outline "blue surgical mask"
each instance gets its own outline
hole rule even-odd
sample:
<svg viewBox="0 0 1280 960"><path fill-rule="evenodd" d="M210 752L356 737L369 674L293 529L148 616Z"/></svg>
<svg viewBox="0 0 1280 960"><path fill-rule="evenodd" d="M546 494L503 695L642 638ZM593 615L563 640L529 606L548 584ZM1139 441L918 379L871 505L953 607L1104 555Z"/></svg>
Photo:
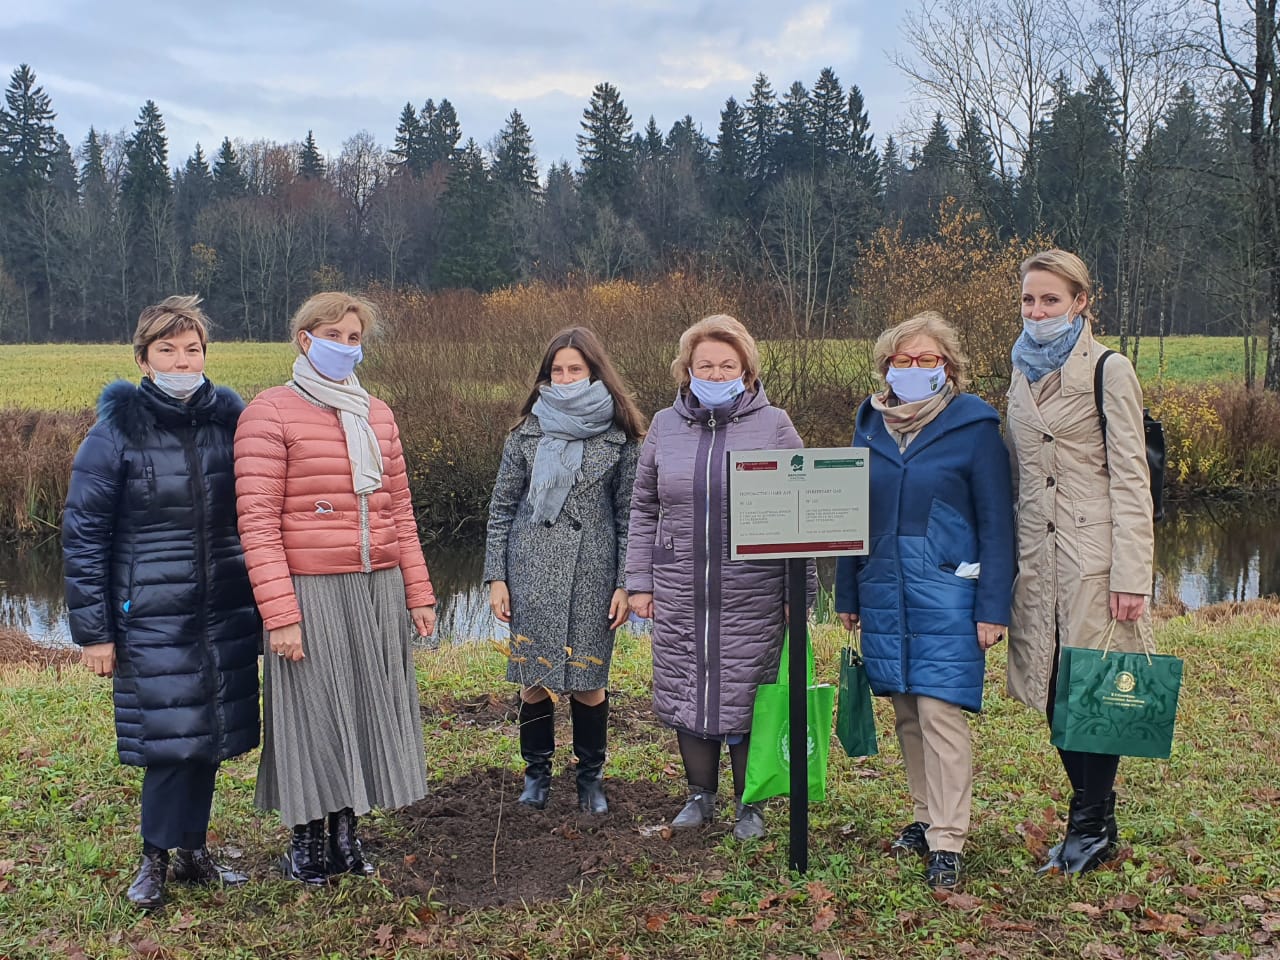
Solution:
<svg viewBox="0 0 1280 960"><path fill-rule="evenodd" d="M711 409L722 408L730 404L745 391L745 385L741 377L720 381L707 380L696 377L690 368L690 389L701 405Z"/></svg>
<svg viewBox="0 0 1280 960"><path fill-rule="evenodd" d="M187 401L202 386L206 379L203 373L193 373L161 372L152 370L151 377L156 387L169 396L180 401Z"/></svg>
<svg viewBox="0 0 1280 960"><path fill-rule="evenodd" d="M905 404L927 399L938 393L947 381L945 363L935 368L923 368L916 366L902 368L890 367L886 373L886 381L896 397Z"/></svg>
<svg viewBox="0 0 1280 960"><path fill-rule="evenodd" d="M306 355L313 368L324 377L336 381L344 381L352 375L355 366L363 360L362 346L341 344L331 340L314 338L308 334L310 348Z"/></svg>
<svg viewBox="0 0 1280 960"><path fill-rule="evenodd" d="M1069 311L1060 316L1047 318L1043 320L1037 321L1023 317L1023 329L1027 335L1041 345L1047 344L1057 340L1066 334L1072 327L1074 318Z"/></svg>

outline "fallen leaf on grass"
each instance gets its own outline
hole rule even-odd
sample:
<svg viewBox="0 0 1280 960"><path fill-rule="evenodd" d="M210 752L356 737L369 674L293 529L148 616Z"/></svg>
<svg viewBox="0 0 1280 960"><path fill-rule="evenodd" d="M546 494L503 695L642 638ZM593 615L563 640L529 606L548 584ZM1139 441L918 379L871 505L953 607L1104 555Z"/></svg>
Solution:
<svg viewBox="0 0 1280 960"><path fill-rule="evenodd" d="M775 892L771 892L759 900L757 905L757 909L762 912L773 908L779 901L779 894Z"/></svg>
<svg viewBox="0 0 1280 960"><path fill-rule="evenodd" d="M1135 929L1144 933L1164 933L1182 936L1188 936L1190 932L1186 929L1187 917L1177 913L1161 913L1148 909L1144 913L1146 917L1138 923Z"/></svg>
<svg viewBox="0 0 1280 960"><path fill-rule="evenodd" d="M1098 917L1104 912L1102 908L1087 903L1079 902L1073 902L1068 904L1066 909L1075 912L1081 913L1091 918Z"/></svg>
<svg viewBox="0 0 1280 960"><path fill-rule="evenodd" d="M194 914L180 912L167 929L174 932L187 930L199 923Z"/></svg>
<svg viewBox="0 0 1280 960"><path fill-rule="evenodd" d="M700 895L700 898L703 904L710 905L720 896L720 891L717 889L711 889L703 891Z"/></svg>
<svg viewBox="0 0 1280 960"><path fill-rule="evenodd" d="M1214 937L1239 932L1241 925L1239 921L1231 921L1226 923L1221 923L1217 922L1208 924L1202 927L1198 932L1201 937Z"/></svg>
<svg viewBox="0 0 1280 960"><path fill-rule="evenodd" d="M1262 898L1255 895L1244 895L1239 898L1240 904L1247 909L1256 913L1265 913L1268 909L1267 903Z"/></svg>
<svg viewBox="0 0 1280 960"><path fill-rule="evenodd" d="M1092 960L1127 960L1127 955L1123 949L1115 945L1092 942L1085 945L1081 951L1081 955Z"/></svg>
<svg viewBox="0 0 1280 960"><path fill-rule="evenodd" d="M829 905L825 905L818 910L811 924L811 928L816 932L822 932L830 928L836 919L836 913L835 908Z"/></svg>
<svg viewBox="0 0 1280 960"><path fill-rule="evenodd" d="M971 912L983 906L982 900L970 894L945 890L937 890L932 892L935 900L953 909L965 912Z"/></svg>
<svg viewBox="0 0 1280 960"><path fill-rule="evenodd" d="M1177 888L1181 895L1190 900L1200 899L1203 895L1203 891L1198 887L1194 885L1184 885Z"/></svg>
<svg viewBox="0 0 1280 960"><path fill-rule="evenodd" d="M834 899L835 894L820 882L815 881L805 884L810 898L816 902L821 903Z"/></svg>
<svg viewBox="0 0 1280 960"><path fill-rule="evenodd" d="M131 946L135 953L148 960L159 960L166 955L161 945L150 939L145 939L131 943Z"/></svg>
<svg viewBox="0 0 1280 960"><path fill-rule="evenodd" d="M387 924L382 924L375 931L374 936L380 947L386 948L393 943L395 938L392 926Z"/></svg>
<svg viewBox="0 0 1280 960"><path fill-rule="evenodd" d="M1280 913L1263 914L1260 918L1262 929L1271 932L1280 932Z"/></svg>
<svg viewBox="0 0 1280 960"><path fill-rule="evenodd" d="M1103 903L1102 909L1107 912L1130 912L1138 909L1141 903L1141 898L1135 894L1120 894L1109 899Z"/></svg>
<svg viewBox="0 0 1280 960"><path fill-rule="evenodd" d="M645 926L648 931L653 933L660 932L665 926L669 917L664 914L650 914L646 919Z"/></svg>

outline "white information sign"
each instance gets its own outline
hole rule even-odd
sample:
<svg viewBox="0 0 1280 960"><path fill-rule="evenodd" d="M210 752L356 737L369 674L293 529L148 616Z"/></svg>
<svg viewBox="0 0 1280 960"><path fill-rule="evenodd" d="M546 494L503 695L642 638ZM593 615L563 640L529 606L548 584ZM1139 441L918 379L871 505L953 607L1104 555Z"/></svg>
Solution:
<svg viewBox="0 0 1280 960"><path fill-rule="evenodd" d="M854 447L729 452L728 456L730 560L753 560L867 554L869 534L869 449Z"/></svg>

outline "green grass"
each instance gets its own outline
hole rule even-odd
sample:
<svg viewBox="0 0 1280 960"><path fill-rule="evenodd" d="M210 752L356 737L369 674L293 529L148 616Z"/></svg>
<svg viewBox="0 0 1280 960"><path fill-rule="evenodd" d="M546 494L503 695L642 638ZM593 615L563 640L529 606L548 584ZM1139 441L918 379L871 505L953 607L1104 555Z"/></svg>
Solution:
<svg viewBox="0 0 1280 960"><path fill-rule="evenodd" d="M936 900L920 882L918 864L900 864L882 854L880 844L909 817L904 777L886 704L877 703L882 753L865 761L832 754L829 801L811 808L811 871L803 879L787 873L785 802L770 804L767 840L745 847L726 839L714 851L715 864L675 876L641 870L555 902L472 911L398 897L378 878L307 892L267 870L267 856L282 850L286 836L276 820L251 809L256 754L225 764L215 803L213 827L221 842L241 848L253 881L238 891L175 890L165 912L143 918L121 896L136 863L139 772L115 763L109 686L74 667L59 674L23 666L0 671L0 947L0 957L480 957L581 958L932 957L1274 957L1280 945L1280 713L1275 615L1214 622L1181 618L1159 628L1160 647L1188 659L1177 741L1170 761L1126 760L1121 765L1121 843L1132 852L1114 868L1071 880L1036 876L1038 836L1059 834L1065 782L1041 717L1002 696L1003 653L992 658L987 711L973 722L977 774L965 896ZM511 728L428 722L428 765L437 784L488 763L519 770ZM485 644L419 655L423 703L505 691L502 656ZM670 781L673 815L680 783L662 768L674 760L672 736L656 728L611 743L607 789L619 796L631 780ZM649 687L648 651L643 638L620 640L611 685L621 694L643 698ZM832 680L839 633L827 626L817 630L819 671ZM387 853L400 845L394 813L367 821Z"/></svg>
<svg viewBox="0 0 1280 960"><path fill-rule="evenodd" d="M117 344L25 344L0 346L0 409L75 410L92 407L103 386L114 378L136 379L138 375L130 346ZM259 390L286 380L294 349L287 343L214 342L210 345L207 372L214 381L234 388L248 399ZM1242 380L1242 351L1238 339L1197 336L1167 338L1165 380L1176 383ZM852 349L852 341L828 341L814 356L814 362L862 365L862 351ZM1145 338L1140 352L1138 370L1143 383L1154 384L1158 374L1158 342L1153 338ZM762 344L766 362L776 375L783 375L795 359L778 355L783 343L773 341ZM510 391L488 386L485 396L504 396ZM1110 347L1118 346L1114 338L1104 338Z"/></svg>
<svg viewBox="0 0 1280 960"><path fill-rule="evenodd" d="M37 410L78 410L92 407L105 384L118 378L136 381L140 376L130 346L122 344L23 344L0 346L0 408L17 408ZM285 382L295 350L288 343L212 342L209 347L206 374L217 383L231 387L247 397L266 387Z"/></svg>
<svg viewBox="0 0 1280 960"><path fill-rule="evenodd" d="M1179 336L1166 338L1165 343L1164 379L1168 382L1182 384L1213 381L1244 383L1244 355L1242 339L1235 337ZM1137 368L1138 375L1143 384L1150 386L1158 380L1160 375L1159 340L1154 337L1144 337L1140 345ZM1255 362L1255 371L1260 381L1265 361L1265 342ZM1113 349L1119 349L1119 337L1102 337L1101 341Z"/></svg>

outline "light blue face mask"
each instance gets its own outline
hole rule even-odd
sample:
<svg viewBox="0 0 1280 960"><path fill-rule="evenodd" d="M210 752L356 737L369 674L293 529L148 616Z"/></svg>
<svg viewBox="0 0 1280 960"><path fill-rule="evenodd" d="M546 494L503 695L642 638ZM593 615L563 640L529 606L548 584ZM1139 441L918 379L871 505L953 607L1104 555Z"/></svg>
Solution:
<svg viewBox="0 0 1280 960"><path fill-rule="evenodd" d="M741 377L723 381L711 381L696 377L690 368L690 389L701 405L711 409L722 408L730 404L745 391L745 385Z"/></svg>
<svg viewBox="0 0 1280 960"><path fill-rule="evenodd" d="M1050 343L1064 336L1072 327L1074 318L1070 311L1060 316L1037 321L1022 317L1023 328L1027 335L1041 345Z"/></svg>
<svg viewBox="0 0 1280 960"><path fill-rule="evenodd" d="M590 377L586 377L581 380L566 384L548 383L543 385L540 389L541 394L555 400L567 400L577 396L590 388L592 381Z"/></svg>
<svg viewBox="0 0 1280 960"><path fill-rule="evenodd" d="M193 373L161 372L152 370L151 378L156 387L169 396L180 401L187 401L202 386L206 379L203 373Z"/></svg>
<svg viewBox="0 0 1280 960"><path fill-rule="evenodd" d="M341 344L331 340L315 338L308 334L310 348L306 355L308 360L316 371L326 378L336 381L345 381L353 372L356 365L363 360L362 346Z"/></svg>
<svg viewBox="0 0 1280 960"><path fill-rule="evenodd" d="M940 391L947 381L945 363L935 368L922 368L918 366L903 368L890 367L886 373L886 380L894 395L905 404L927 399Z"/></svg>

